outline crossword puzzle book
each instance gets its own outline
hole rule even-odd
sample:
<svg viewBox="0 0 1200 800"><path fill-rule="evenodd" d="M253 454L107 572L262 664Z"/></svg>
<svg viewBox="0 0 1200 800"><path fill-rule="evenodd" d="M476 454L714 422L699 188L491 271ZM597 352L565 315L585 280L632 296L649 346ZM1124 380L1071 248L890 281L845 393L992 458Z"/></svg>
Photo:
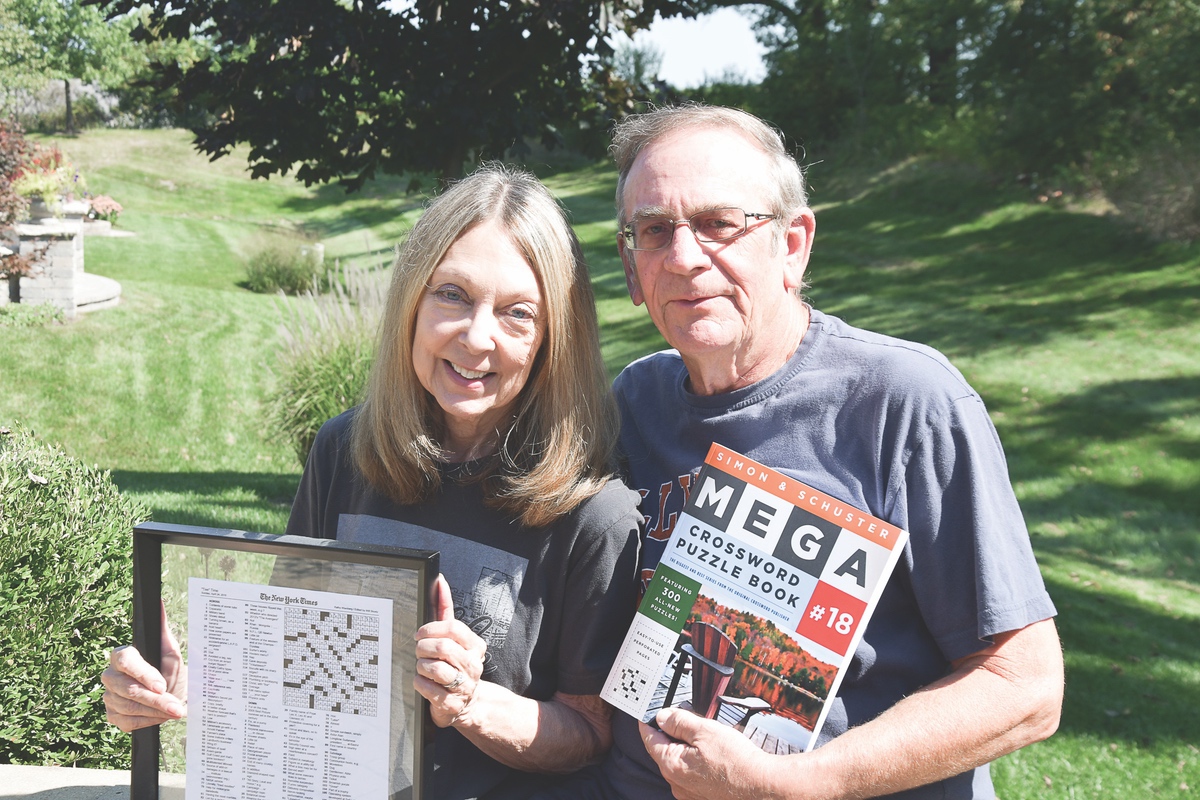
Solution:
<svg viewBox="0 0 1200 800"><path fill-rule="evenodd" d="M811 750L868 620L904 547L907 532L718 444L713 443L600 696L617 708L648 723L663 706L682 706L738 730L767 752L783 754Z"/></svg>

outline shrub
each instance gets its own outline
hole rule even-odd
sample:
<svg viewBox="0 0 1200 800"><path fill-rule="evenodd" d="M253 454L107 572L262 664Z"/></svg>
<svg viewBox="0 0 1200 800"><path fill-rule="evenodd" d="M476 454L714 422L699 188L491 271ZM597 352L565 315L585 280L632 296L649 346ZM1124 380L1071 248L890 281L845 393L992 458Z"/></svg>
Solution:
<svg viewBox="0 0 1200 800"><path fill-rule="evenodd" d="M32 305L20 303L9 303L0 306L0 328L42 327L54 323L64 323L65 319L62 310L49 304L42 304ZM19 279L19 276L12 275L9 280Z"/></svg>
<svg viewBox="0 0 1200 800"><path fill-rule="evenodd" d="M30 130L45 134L53 134L67 130L65 97L60 87L52 87L48 94L51 99L58 101L48 107L44 104L36 110L22 115ZM109 116L98 98L92 95L72 91L72 122L76 130L103 127L107 124ZM44 100L47 94L43 92ZM61 81L55 82L61 85Z"/></svg>
<svg viewBox="0 0 1200 800"><path fill-rule="evenodd" d="M246 284L252 291L263 293L282 291L288 294L299 294L313 288L315 283L321 275L323 267L313 247L302 247L295 241L278 237L263 238L254 244L246 263L247 279Z"/></svg>
<svg viewBox="0 0 1200 800"><path fill-rule="evenodd" d="M30 158L17 171L12 183L13 190L26 197L42 197L49 203L55 203L58 197L82 196L86 190L86 180L68 157L57 147L50 147L34 144Z"/></svg>
<svg viewBox="0 0 1200 800"><path fill-rule="evenodd" d="M324 422L357 404L362 398L376 346L376 332L385 301L386 287L383 276L359 269L346 268L327 294L305 293L292 307L282 330L285 347L279 358L278 379L274 395L268 405L269 425L275 435L290 443L303 465L318 430Z"/></svg>
<svg viewBox="0 0 1200 800"><path fill-rule="evenodd" d="M17 174L32 154L32 146L25 138L22 130L19 125L0 120L0 228L10 225L25 216L29 205L27 199L16 192L13 183Z"/></svg>
<svg viewBox="0 0 1200 800"><path fill-rule="evenodd" d="M131 641L131 526L149 517L144 509L119 493L108 473L86 465L35 439L31 432L0 429L0 763L69 765L100 768L128 768L129 738L105 721L99 677L106 664L108 650Z"/></svg>
<svg viewBox="0 0 1200 800"><path fill-rule="evenodd" d="M1163 146L1108 164L1108 173L1101 176L1101 182L1108 197L1124 216L1155 238L1192 241L1200 238L1200 146Z"/></svg>

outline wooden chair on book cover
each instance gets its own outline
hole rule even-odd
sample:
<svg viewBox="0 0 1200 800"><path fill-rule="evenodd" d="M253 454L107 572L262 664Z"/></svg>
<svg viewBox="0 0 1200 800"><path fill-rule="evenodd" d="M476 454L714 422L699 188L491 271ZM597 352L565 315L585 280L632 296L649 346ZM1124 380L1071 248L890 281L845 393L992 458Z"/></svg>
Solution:
<svg viewBox="0 0 1200 800"><path fill-rule="evenodd" d="M731 680L737 648L734 642L719 629L710 624L697 621L690 626L691 642L681 646L681 650L663 706L670 707L686 662L690 659L692 663L691 698L690 703L693 711L709 719L715 719L720 705L720 698Z"/></svg>
<svg viewBox="0 0 1200 800"><path fill-rule="evenodd" d="M770 703L756 696L736 697L721 695L718 716L718 720L740 731L745 730L752 717L756 714L772 710Z"/></svg>

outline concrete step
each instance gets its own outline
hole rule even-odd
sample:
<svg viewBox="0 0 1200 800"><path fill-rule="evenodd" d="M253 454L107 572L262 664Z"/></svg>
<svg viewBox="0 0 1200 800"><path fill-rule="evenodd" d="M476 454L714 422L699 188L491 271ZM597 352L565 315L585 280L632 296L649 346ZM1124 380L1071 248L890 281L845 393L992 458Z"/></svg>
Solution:
<svg viewBox="0 0 1200 800"><path fill-rule="evenodd" d="M119 303L121 292L121 286L117 281L102 276L84 272L76 273L75 282L75 299L77 311L81 313L114 306Z"/></svg>

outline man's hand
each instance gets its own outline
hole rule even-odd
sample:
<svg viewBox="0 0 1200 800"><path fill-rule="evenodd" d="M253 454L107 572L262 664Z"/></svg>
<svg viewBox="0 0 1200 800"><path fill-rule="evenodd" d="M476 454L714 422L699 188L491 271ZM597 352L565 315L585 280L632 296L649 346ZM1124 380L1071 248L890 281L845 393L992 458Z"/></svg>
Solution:
<svg viewBox="0 0 1200 800"><path fill-rule="evenodd" d="M687 711L675 708L660 710L656 718L661 731L643 723L639 727L645 747L671 786L674 796L680 800L746 800L770 797L759 778L769 773L774 765L770 763L774 758L753 745L746 737L730 728Z"/></svg>
<svg viewBox="0 0 1200 800"><path fill-rule="evenodd" d="M1063 689L1062 654L1053 620L1045 619L1018 630L994 635L993 642L979 652L953 662L951 673L910 695L874 719L853 728L810 753L782 756L765 754L733 730L677 709L662 710L657 718L663 732L641 725L642 740L678 799L695 800L702 798L750 800L760 798L863 798L891 794L958 775L1052 734L1058 725Z"/></svg>

